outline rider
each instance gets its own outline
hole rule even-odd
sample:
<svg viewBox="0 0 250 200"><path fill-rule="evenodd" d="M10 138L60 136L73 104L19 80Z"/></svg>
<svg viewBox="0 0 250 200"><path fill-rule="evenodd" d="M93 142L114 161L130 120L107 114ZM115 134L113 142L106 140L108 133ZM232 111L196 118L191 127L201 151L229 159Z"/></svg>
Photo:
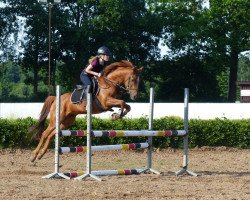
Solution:
<svg viewBox="0 0 250 200"><path fill-rule="evenodd" d="M89 63L87 67L81 72L80 77L81 81L85 87L89 88L89 91L86 92L91 92L92 90L92 80L91 82L92 77L101 77L102 75L102 71L106 65L109 60L110 55L111 57L111 53L110 50L105 46L103 46L99 48L97 52L97 56L93 56L95 57L89 59Z"/></svg>

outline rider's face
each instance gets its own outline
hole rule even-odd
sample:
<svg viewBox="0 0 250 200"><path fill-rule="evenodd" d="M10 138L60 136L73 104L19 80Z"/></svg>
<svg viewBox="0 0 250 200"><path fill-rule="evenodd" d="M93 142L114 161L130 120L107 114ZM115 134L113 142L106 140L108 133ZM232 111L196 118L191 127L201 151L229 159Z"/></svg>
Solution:
<svg viewBox="0 0 250 200"><path fill-rule="evenodd" d="M102 55L102 59L107 62L109 61L109 56L107 55Z"/></svg>

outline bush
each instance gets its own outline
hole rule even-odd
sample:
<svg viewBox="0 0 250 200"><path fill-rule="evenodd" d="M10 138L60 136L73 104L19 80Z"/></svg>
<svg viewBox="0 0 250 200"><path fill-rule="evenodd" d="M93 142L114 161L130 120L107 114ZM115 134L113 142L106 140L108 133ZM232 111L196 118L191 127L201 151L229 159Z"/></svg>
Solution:
<svg viewBox="0 0 250 200"><path fill-rule="evenodd" d="M33 125L36 121L30 118L25 118L27 119L0 119L0 147L5 148L24 147L34 146L34 144L33 135L29 134L28 132L28 128Z"/></svg>
<svg viewBox="0 0 250 200"><path fill-rule="evenodd" d="M243 148L249 148L250 144L250 120L237 120L219 119L207 120L191 119L189 122L189 147L216 146L221 146ZM19 147L24 148L29 147L33 147L38 143L34 139L32 134L28 133L28 128L38 122L30 118L25 119L0 119L0 147L5 148L10 148ZM124 119L116 121L112 121L108 119L93 118L92 126L93 130L148 130L148 118L128 119ZM184 129L183 119L176 117L166 117L153 120L153 130L162 130L166 129L179 130ZM99 138L93 138L92 143L94 145L122 144L131 143L144 142L148 139L144 137L125 137L117 138L101 137ZM180 148L183 146L183 142L182 137L173 137L169 138L159 137L154 137L153 140L154 147L167 148L165 147ZM86 145L86 137L63 137L61 140L61 146L82 146ZM77 119L75 125L69 128L72 130L86 130L86 118L80 118L82 119ZM54 144L51 144L52 149Z"/></svg>

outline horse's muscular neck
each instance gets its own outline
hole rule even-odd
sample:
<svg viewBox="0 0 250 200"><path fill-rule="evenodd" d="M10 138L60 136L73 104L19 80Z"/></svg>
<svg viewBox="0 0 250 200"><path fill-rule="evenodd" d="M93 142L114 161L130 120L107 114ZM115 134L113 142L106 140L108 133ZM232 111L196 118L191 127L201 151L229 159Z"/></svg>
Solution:
<svg viewBox="0 0 250 200"><path fill-rule="evenodd" d="M119 69L118 69L109 74L107 78L111 80L115 83L119 85L123 85L125 81L127 76L128 70L126 70L121 68Z"/></svg>

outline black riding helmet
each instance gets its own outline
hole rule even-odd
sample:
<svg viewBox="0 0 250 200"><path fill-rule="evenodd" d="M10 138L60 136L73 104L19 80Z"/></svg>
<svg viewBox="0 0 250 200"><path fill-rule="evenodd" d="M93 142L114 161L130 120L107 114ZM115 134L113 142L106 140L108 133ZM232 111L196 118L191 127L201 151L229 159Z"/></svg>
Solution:
<svg viewBox="0 0 250 200"><path fill-rule="evenodd" d="M98 55L104 55L111 56L111 52L110 51L106 46L103 46L99 48L97 52Z"/></svg>

